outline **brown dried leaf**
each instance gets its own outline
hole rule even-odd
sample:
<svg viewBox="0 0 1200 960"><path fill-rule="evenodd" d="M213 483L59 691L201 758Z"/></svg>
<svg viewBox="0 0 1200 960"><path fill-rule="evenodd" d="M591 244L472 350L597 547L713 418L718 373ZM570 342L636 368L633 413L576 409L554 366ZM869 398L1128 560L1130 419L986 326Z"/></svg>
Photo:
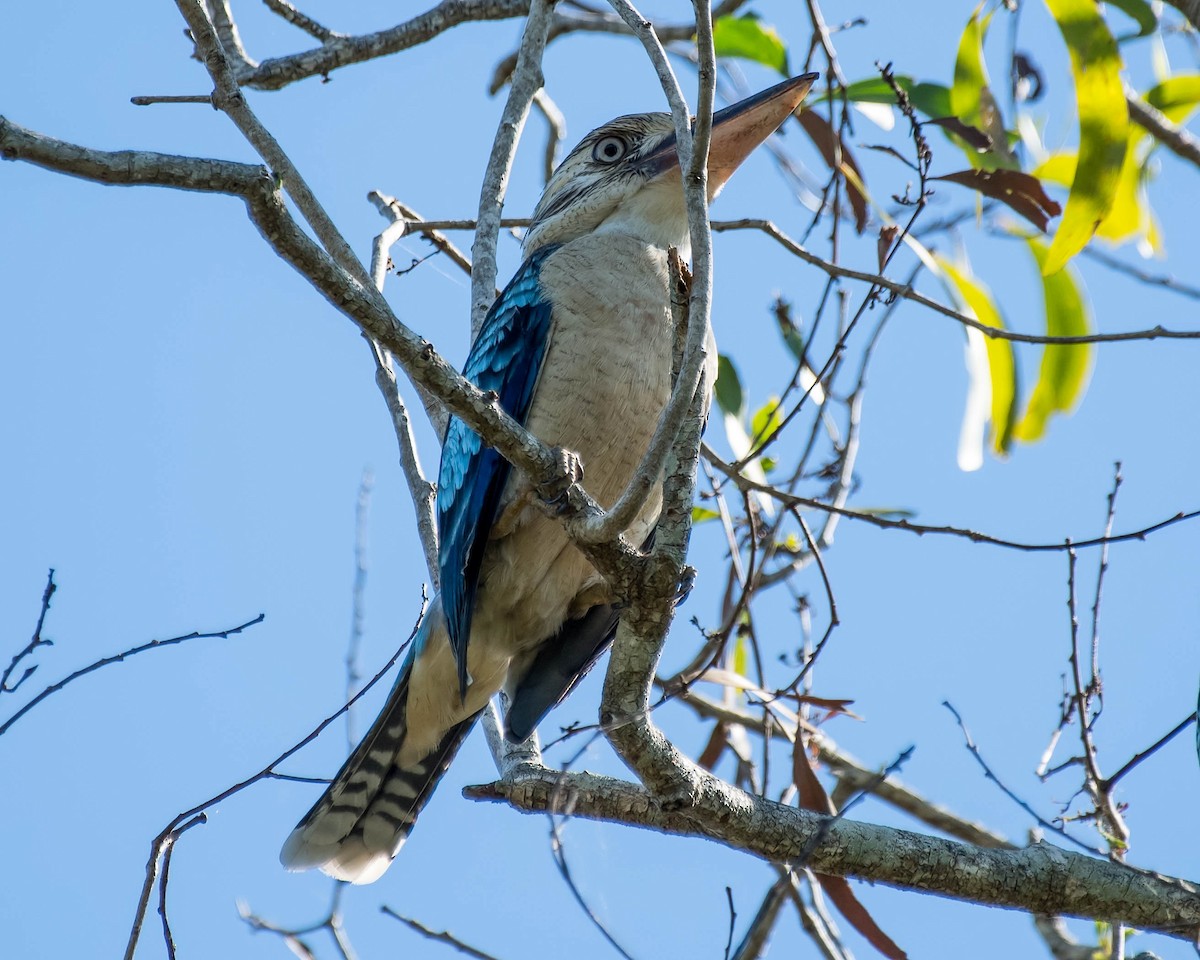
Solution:
<svg viewBox="0 0 1200 960"><path fill-rule="evenodd" d="M893 224L881 228L877 245L879 268L879 272L882 273L885 267L887 260L899 231L899 227Z"/></svg>
<svg viewBox="0 0 1200 960"><path fill-rule="evenodd" d="M1061 206L1047 195L1039 180L1032 175L1013 170L965 170L930 179L949 181L970 187L987 196L1005 203L1045 233L1050 216L1058 216L1062 211Z"/></svg>
<svg viewBox="0 0 1200 960"><path fill-rule="evenodd" d="M982 153L990 152L994 146L993 138L982 130L965 122L955 116L949 116L930 119L924 122L940 126L959 137L969 146Z"/></svg>
<svg viewBox="0 0 1200 960"><path fill-rule="evenodd" d="M822 888L846 920L884 956L892 960L907 960L907 955L878 926L862 904L858 901L846 878L814 873ZM801 808L824 814L835 815L836 811L828 795L816 776L802 738L798 736L793 747L793 776Z"/></svg>
<svg viewBox="0 0 1200 960"><path fill-rule="evenodd" d="M907 954L889 937L880 928L854 894L849 882L843 877L815 874L823 890L848 922L884 956L892 960L906 960Z"/></svg>
<svg viewBox="0 0 1200 960"><path fill-rule="evenodd" d="M804 737L798 735L793 746L793 779L798 792L799 804L801 808L823 814L834 815L836 811L827 793L816 776L806 750Z"/></svg>
<svg viewBox="0 0 1200 960"><path fill-rule="evenodd" d="M828 711L830 717L838 715L844 715L860 721L862 717L850 710L849 706L855 700L849 699L826 698L803 694L796 697L797 702L815 706Z"/></svg>
<svg viewBox="0 0 1200 960"><path fill-rule="evenodd" d="M696 760L696 764L712 772L728 745L728 725L723 721L719 721L714 727L708 743Z"/></svg>
<svg viewBox="0 0 1200 960"><path fill-rule="evenodd" d="M848 199L854 216L856 232L862 234L868 221L867 199L859 184L865 183L861 170L844 142L825 118L810 110L805 110L797 115L801 125L831 169L837 169L839 153L844 174L847 169L854 175L845 177Z"/></svg>

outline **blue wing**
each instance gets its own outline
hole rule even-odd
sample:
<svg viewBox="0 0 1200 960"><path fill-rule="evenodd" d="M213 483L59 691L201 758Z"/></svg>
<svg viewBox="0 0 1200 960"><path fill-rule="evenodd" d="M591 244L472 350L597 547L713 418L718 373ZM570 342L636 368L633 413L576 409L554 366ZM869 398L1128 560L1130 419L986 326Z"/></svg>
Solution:
<svg viewBox="0 0 1200 960"><path fill-rule="evenodd" d="M511 467L496 451L484 445L479 436L458 418L451 417L444 438L439 472L437 502L440 549L439 564L441 594L451 645L459 670L460 694L464 694L467 682L467 650L476 590L484 550ZM491 308L469 354L463 374L483 391L495 391L504 411L524 425L545 354L550 327L551 305L543 299L539 281L540 266L556 247L546 247L527 259Z"/></svg>

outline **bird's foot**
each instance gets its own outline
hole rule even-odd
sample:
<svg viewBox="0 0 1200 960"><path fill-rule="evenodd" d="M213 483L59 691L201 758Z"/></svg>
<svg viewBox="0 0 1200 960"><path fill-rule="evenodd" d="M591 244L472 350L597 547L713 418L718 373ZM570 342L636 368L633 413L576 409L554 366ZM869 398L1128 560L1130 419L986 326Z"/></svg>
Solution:
<svg viewBox="0 0 1200 960"><path fill-rule="evenodd" d="M687 599L695 584L697 572L695 568L690 565L685 564L681 571L676 593L673 600L673 604L677 606L682 603Z"/></svg>
<svg viewBox="0 0 1200 960"><path fill-rule="evenodd" d="M568 497L571 486L582 481L584 476L583 462L577 454L562 447L554 447L553 452L556 459L556 470L549 480L538 486L538 494L542 500L561 514L569 507Z"/></svg>
<svg viewBox="0 0 1200 960"><path fill-rule="evenodd" d="M682 776L665 787L661 786L652 792L665 813L684 812L698 805L701 798L702 788L698 778Z"/></svg>

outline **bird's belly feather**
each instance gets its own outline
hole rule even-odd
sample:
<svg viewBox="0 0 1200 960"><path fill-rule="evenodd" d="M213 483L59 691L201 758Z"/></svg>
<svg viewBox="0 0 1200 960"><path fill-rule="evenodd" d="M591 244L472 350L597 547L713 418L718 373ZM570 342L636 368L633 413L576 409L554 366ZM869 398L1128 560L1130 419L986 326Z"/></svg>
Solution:
<svg viewBox="0 0 1200 960"><path fill-rule="evenodd" d="M552 332L540 380L526 422L527 428L546 443L578 453L584 465L584 486L605 508L611 505L624 489L644 453L669 395L672 336L668 299L666 252L634 238L610 235L584 237L557 250L542 266L540 282L553 305ZM516 653L530 649L554 633L567 617L580 615L581 593L599 585L601 579L581 553L570 544L561 524L530 502L533 494L527 480L513 473L502 499L502 509L516 507L517 515L487 547L476 602L471 647L478 641ZM626 535L639 545L652 528L661 505L661 491L656 489Z"/></svg>

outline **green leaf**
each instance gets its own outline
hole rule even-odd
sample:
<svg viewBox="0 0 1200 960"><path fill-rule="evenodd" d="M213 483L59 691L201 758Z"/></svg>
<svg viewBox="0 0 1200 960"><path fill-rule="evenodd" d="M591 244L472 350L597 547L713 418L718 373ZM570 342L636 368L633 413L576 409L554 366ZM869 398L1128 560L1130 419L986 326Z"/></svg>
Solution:
<svg viewBox="0 0 1200 960"><path fill-rule="evenodd" d="M740 418L744 411L745 400L740 378L736 368L728 356L721 354L718 360L718 374L714 389L717 402L722 411L736 418Z"/></svg>
<svg viewBox="0 0 1200 960"><path fill-rule="evenodd" d="M1139 28L1137 33L1123 35L1117 39L1121 41L1147 36L1155 31L1158 26L1158 20L1149 3L1144 0L1106 0L1107 4L1120 10L1136 22Z"/></svg>
<svg viewBox="0 0 1200 960"><path fill-rule="evenodd" d="M1095 344L1063 345L1048 344L1044 347L1038 379L1023 416L1014 430L1015 437L1025 442L1034 442L1044 435L1048 419L1055 413L1069 413L1083 395L1094 362ZM1069 267L1050 275L1042 275L1046 316L1046 334L1052 336L1079 336L1089 334L1093 328L1078 276ZM1047 246L1031 236L1027 242L1040 271L1048 253Z"/></svg>
<svg viewBox="0 0 1200 960"><path fill-rule="evenodd" d="M757 446L761 445L763 441L781 427L782 421L779 411L780 402L778 397L772 396L754 415L751 422L750 434Z"/></svg>
<svg viewBox="0 0 1200 960"><path fill-rule="evenodd" d="M931 117L946 116L952 114L950 88L940 84L929 82L914 83L911 89L906 90L911 102L916 109Z"/></svg>
<svg viewBox="0 0 1200 960"><path fill-rule="evenodd" d="M1094 0L1045 0L1058 25L1070 53L1080 127L1080 143L1077 166L1063 217L1042 267L1046 274L1055 273L1086 245L1112 208L1118 187L1128 141L1128 115L1120 74L1122 63L1115 41L1099 13Z"/></svg>
<svg viewBox="0 0 1200 960"><path fill-rule="evenodd" d="M944 85L927 82L916 82L909 76L895 76L897 83L905 92L916 109L930 117L943 117L951 114L950 97L950 89ZM895 104L896 100L894 90L881 78L876 77L853 82L845 88L845 95L850 101L861 102Z"/></svg>
<svg viewBox="0 0 1200 960"><path fill-rule="evenodd" d="M803 361L805 354L805 345L803 337L795 323L785 316L781 316L777 313L777 325L785 345L796 361Z"/></svg>
<svg viewBox="0 0 1200 960"><path fill-rule="evenodd" d="M1016 362L1011 341L990 337L973 328L967 328L968 341L983 339L987 360L982 370L971 370L972 376L986 376L990 395L990 403L982 412L991 425L992 449L999 454L1005 454L1011 447L1015 417L1017 390ZM950 292L965 305L966 311L987 326L1003 329L1005 325L999 310L988 289L965 271L938 257L937 261ZM977 382L973 387L982 389L983 384ZM960 464L964 458L960 450ZM968 425L964 423L964 435Z"/></svg>
<svg viewBox="0 0 1200 960"><path fill-rule="evenodd" d="M789 75L787 48L774 28L763 24L753 15L719 17L713 25L713 39L716 56L746 59L762 64L779 72L785 76Z"/></svg>
<svg viewBox="0 0 1200 960"><path fill-rule="evenodd" d="M692 524L694 525L720 518L720 513L709 508L698 506L693 506L691 517Z"/></svg>

